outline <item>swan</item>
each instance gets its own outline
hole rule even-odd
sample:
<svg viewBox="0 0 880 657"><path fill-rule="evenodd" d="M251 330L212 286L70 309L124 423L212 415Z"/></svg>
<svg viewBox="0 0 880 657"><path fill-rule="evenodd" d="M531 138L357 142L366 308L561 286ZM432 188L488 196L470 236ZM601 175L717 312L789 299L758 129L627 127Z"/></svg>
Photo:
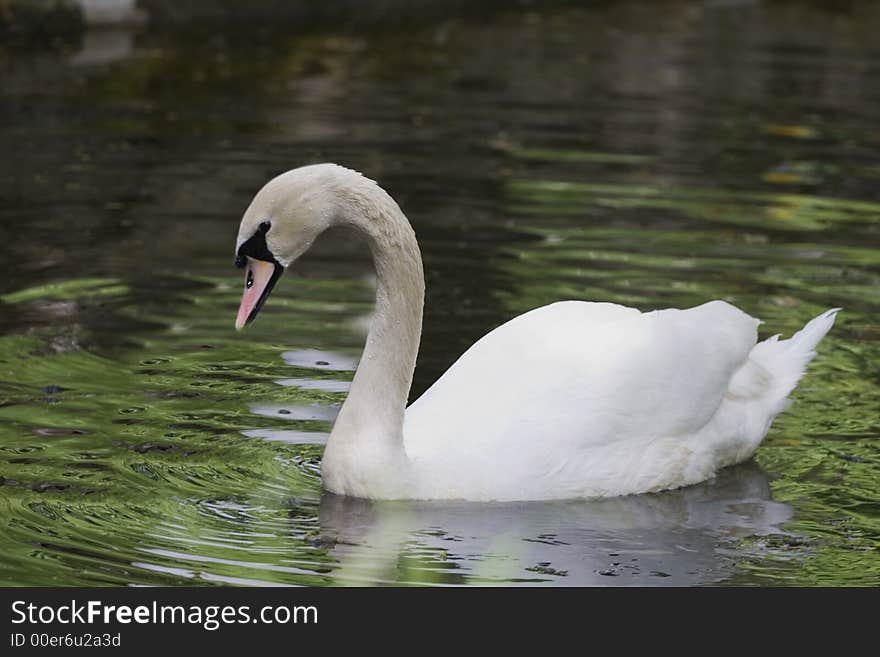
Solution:
<svg viewBox="0 0 880 657"><path fill-rule="evenodd" d="M718 469L750 459L815 354L814 348L830 329L839 309L825 311L787 341L775 336L757 343L757 320L720 299L687 309L639 310L607 302L562 301L534 309L504 323L477 341L418 399L406 407L420 341L424 293L422 260L414 231L396 202L377 184L358 172L333 164L316 164L293 169L270 180L255 196L240 222L234 263L245 270L244 290L235 325L238 330L254 319L285 269L305 253L322 232L336 225L354 228L370 246L377 277L375 311L360 362L321 459L323 488L336 494L375 499L518 501L608 497L660 491L695 484L713 477Z"/></svg>

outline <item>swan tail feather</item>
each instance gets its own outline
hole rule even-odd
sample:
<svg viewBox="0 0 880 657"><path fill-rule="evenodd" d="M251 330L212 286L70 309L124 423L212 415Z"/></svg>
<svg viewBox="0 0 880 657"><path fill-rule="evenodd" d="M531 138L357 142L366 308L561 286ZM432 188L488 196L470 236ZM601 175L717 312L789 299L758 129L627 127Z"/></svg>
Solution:
<svg viewBox="0 0 880 657"><path fill-rule="evenodd" d="M771 418L784 410L791 404L788 396L805 373L808 364L816 355L815 348L832 327L840 308L833 308L823 313L809 322L789 339L782 339L777 335L757 344L752 350L746 363L732 378L728 393L729 397L750 399L763 398L769 402Z"/></svg>

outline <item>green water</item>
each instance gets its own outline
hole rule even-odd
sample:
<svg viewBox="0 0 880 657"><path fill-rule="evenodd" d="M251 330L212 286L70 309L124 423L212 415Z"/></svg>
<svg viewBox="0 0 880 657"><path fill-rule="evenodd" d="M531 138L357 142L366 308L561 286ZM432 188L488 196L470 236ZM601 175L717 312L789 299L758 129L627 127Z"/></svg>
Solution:
<svg viewBox="0 0 880 657"><path fill-rule="evenodd" d="M0 52L0 453L0 583L8 585L145 584L326 584L879 585L880 577L880 51L875 44L880 11L869 1L834 10L793 3L624 3L581 10L537 4L531 11L403 21L381 30L373 23L220 30L93 34L69 51ZM337 161L363 170L394 194L413 223L423 250L427 283L425 327L413 394L419 394L480 335L522 311L562 298L613 301L647 309L724 299L763 319L762 336L791 333L827 307L845 308L785 414L777 419L755 460L700 486L659 494L600 501L512 504L369 503L321 494L321 449L351 378L372 304L370 261L365 250L342 234L327 237L281 281L258 321L241 335L232 329L242 281L231 260L238 220L259 185L281 170L314 161Z"/></svg>

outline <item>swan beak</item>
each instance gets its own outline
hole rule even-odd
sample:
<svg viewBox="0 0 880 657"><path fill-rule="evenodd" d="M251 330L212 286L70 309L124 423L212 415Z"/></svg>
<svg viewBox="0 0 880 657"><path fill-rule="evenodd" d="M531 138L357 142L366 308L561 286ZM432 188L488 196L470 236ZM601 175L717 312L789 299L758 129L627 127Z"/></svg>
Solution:
<svg viewBox="0 0 880 657"><path fill-rule="evenodd" d="M253 321L279 278L285 269L280 264L256 259L248 257L245 269L245 284L242 298L235 324L236 330L240 330L247 324Z"/></svg>

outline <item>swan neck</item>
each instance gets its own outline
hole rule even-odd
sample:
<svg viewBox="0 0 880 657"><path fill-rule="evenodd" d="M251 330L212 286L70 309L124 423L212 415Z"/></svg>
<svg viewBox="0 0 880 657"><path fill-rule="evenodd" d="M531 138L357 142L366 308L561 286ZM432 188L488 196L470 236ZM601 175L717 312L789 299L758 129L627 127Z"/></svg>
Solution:
<svg viewBox="0 0 880 657"><path fill-rule="evenodd" d="M396 203L377 186L372 197L356 197L349 206L350 211L342 214L340 222L351 226L364 235L371 249L377 278L375 310L362 357L354 377L349 394L336 421L325 452L324 463L325 485L353 493L351 482L334 484L334 475L344 472L360 471L365 475L370 468L382 470L390 464L406 461L403 445L403 421L420 341L424 298L424 278L420 252L413 229Z"/></svg>

